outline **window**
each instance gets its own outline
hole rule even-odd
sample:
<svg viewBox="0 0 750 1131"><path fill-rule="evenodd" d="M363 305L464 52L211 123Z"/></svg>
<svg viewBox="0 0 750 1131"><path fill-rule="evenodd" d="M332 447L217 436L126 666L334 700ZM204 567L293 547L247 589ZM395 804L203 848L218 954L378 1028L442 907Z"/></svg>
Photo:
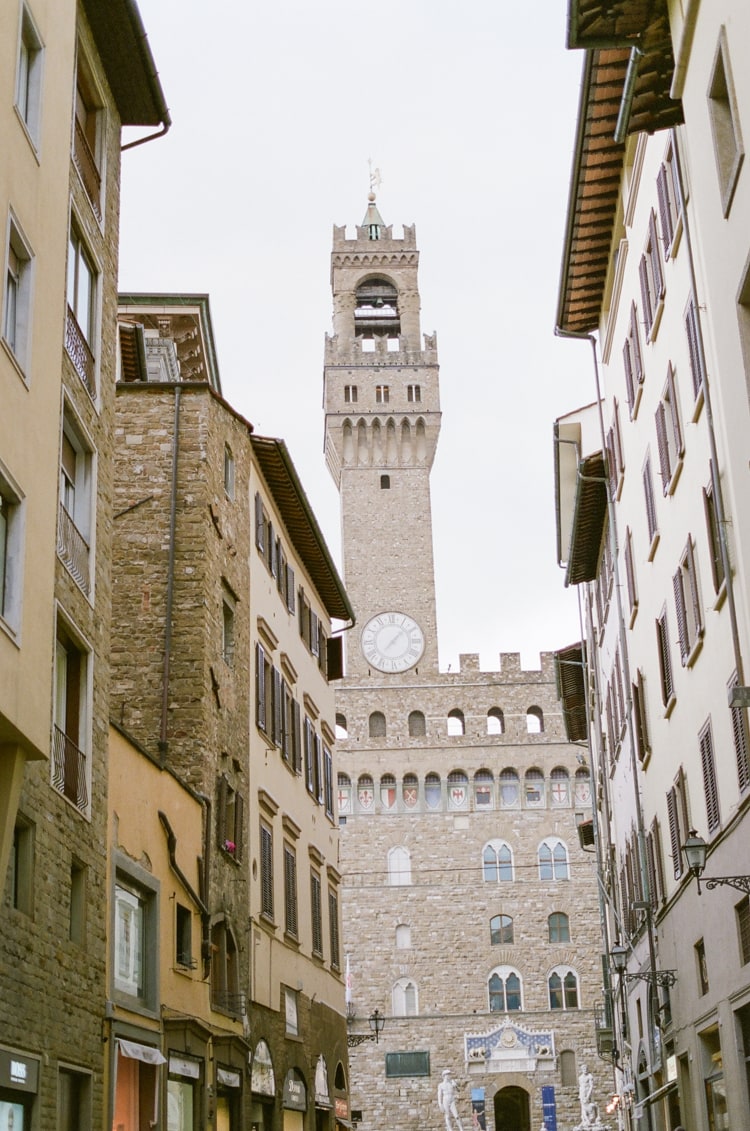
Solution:
<svg viewBox="0 0 750 1131"><path fill-rule="evenodd" d="M4 468L0 460L0 618L8 629L14 632L20 627L21 593L23 574L22 564L24 519L25 511L22 494Z"/></svg>
<svg viewBox="0 0 750 1131"><path fill-rule="evenodd" d="M406 886L412 884L411 871L411 858L408 849L402 846L397 846L390 849L387 856L388 881L391 886Z"/></svg>
<svg viewBox="0 0 750 1131"><path fill-rule="evenodd" d="M393 1013L395 1017L418 1016L418 999L416 983L409 979L401 979L393 986L392 997Z"/></svg>
<svg viewBox="0 0 750 1131"><path fill-rule="evenodd" d="M54 732L52 767L52 784L84 814L89 810L89 768L87 755L89 715L89 653L81 645L66 624L58 619L55 658Z"/></svg>
<svg viewBox="0 0 750 1131"><path fill-rule="evenodd" d="M290 845L284 844L284 886L285 908L285 932L294 938L298 938L298 911L297 888L297 873L296 852Z"/></svg>
<svg viewBox="0 0 750 1131"><path fill-rule="evenodd" d="M482 855L483 871L483 878L485 882L504 882L513 880L513 860L512 851L507 842L500 840L492 840L485 845Z"/></svg>
<svg viewBox="0 0 750 1131"><path fill-rule="evenodd" d="M408 732L410 737L424 737L426 734L426 723L424 714L420 711L411 711L408 717Z"/></svg>
<svg viewBox="0 0 750 1131"><path fill-rule="evenodd" d="M226 495L230 500L234 500L235 494L235 463L233 453L231 448L228 444L224 444L224 490Z"/></svg>
<svg viewBox="0 0 750 1131"><path fill-rule="evenodd" d="M74 859L71 864L70 875L69 933L69 940L80 946L85 945L86 937L87 867L80 862Z"/></svg>
<svg viewBox="0 0 750 1131"><path fill-rule="evenodd" d="M285 1031L287 1035L294 1036L299 1036L298 1005L297 993L289 988L284 988L282 992L283 1002L285 1017Z"/></svg>
<svg viewBox="0 0 750 1131"><path fill-rule="evenodd" d="M239 954L233 932L225 920L221 919L211 928L211 1002L213 1006L235 1017L244 1016L244 1000L240 991L239 974Z"/></svg>
<svg viewBox="0 0 750 1131"><path fill-rule="evenodd" d="M43 49L41 40L28 7L24 3L22 11L22 19L17 72L15 105L33 143L37 147L39 130Z"/></svg>
<svg viewBox="0 0 750 1131"><path fill-rule="evenodd" d="M130 861L120 860L116 867L114 903L113 974L115 994L126 998L131 1009L134 1005L151 1010L157 1009L158 999L158 887L152 876Z"/></svg>
<svg viewBox="0 0 750 1131"><path fill-rule="evenodd" d="M731 707L731 717L737 770L738 786L741 793L745 792L750 784L750 764L748 754L748 733L746 709L739 707ZM736 670L729 681L729 689L737 686L739 682Z"/></svg>
<svg viewBox="0 0 750 1131"><path fill-rule="evenodd" d="M244 800L243 795L235 790L223 774L219 779L217 793L217 843L220 850L237 862L241 860L244 838Z"/></svg>
<svg viewBox="0 0 750 1131"><path fill-rule="evenodd" d="M421 402L421 386L418 384L409 384L407 387L407 401L410 403L417 403Z"/></svg>
<svg viewBox="0 0 750 1131"><path fill-rule="evenodd" d="M687 805L686 780L681 766L673 785L667 793L666 800L670 838L670 844L674 878L679 879L685 868L682 847L691 827Z"/></svg>
<svg viewBox="0 0 750 1131"><path fill-rule="evenodd" d="M544 733L544 722L542 709L536 706L528 707L526 717L528 734Z"/></svg>
<svg viewBox="0 0 750 1131"><path fill-rule="evenodd" d="M344 399L345 403L357 403L358 399L358 387L355 385L344 385Z"/></svg>
<svg viewBox="0 0 750 1131"><path fill-rule="evenodd" d="M517 808L520 804L520 786L518 773L514 769L506 768L500 773L499 778L500 802L502 808Z"/></svg>
<svg viewBox="0 0 750 1131"><path fill-rule="evenodd" d="M372 812L374 807L374 783L371 775L361 775L357 783L357 799L360 810Z"/></svg>
<svg viewBox="0 0 750 1131"><path fill-rule="evenodd" d="M521 979L515 970L509 967L499 967L491 975L488 982L489 1002L489 1008L491 1012L501 1012L520 1011L522 1007L522 992Z"/></svg>
<svg viewBox="0 0 750 1131"><path fill-rule="evenodd" d="M266 824L262 822L260 826L260 869L261 891L261 915L272 923L274 919L274 883L273 860L273 834L271 828Z"/></svg>
<svg viewBox="0 0 750 1131"><path fill-rule="evenodd" d="M706 956L704 940L701 938L695 945L694 950L695 954L698 983L700 995L703 996L709 991L709 983Z"/></svg>
<svg viewBox="0 0 750 1131"><path fill-rule="evenodd" d="M340 959L340 936L339 921L338 898L337 892L333 889L329 887L328 898L329 924L330 944L330 961L332 969L339 970L341 966Z"/></svg>
<svg viewBox="0 0 750 1131"><path fill-rule="evenodd" d="M639 276L644 318L648 340L652 340L656 334L661 313L664 294L664 282L661 264L661 260L656 231L656 216L652 208L650 215L646 242L639 266Z"/></svg>
<svg viewBox="0 0 750 1131"><path fill-rule="evenodd" d="M11 215L6 253L6 270L3 300L3 338L21 368L27 371L29 356L33 254L19 226Z"/></svg>
<svg viewBox="0 0 750 1131"><path fill-rule="evenodd" d="M562 767L556 767L551 771L550 778L550 799L553 807L566 807L570 805L570 783L568 771Z"/></svg>
<svg viewBox="0 0 750 1131"><path fill-rule="evenodd" d="M410 925L401 923L397 925L395 933L395 943L397 949L407 949L411 948L411 929Z"/></svg>
<svg viewBox="0 0 750 1131"><path fill-rule="evenodd" d="M465 734L465 721L463 712L459 709L453 709L448 713L447 720L447 732L449 736L461 736Z"/></svg>
<svg viewBox="0 0 750 1131"><path fill-rule="evenodd" d="M91 1075L87 1072L61 1066L58 1070L58 1112L57 1131L83 1131L91 1126Z"/></svg>
<svg viewBox="0 0 750 1131"><path fill-rule="evenodd" d="M673 369L669 364L666 383L656 413L656 431L663 491L665 496L674 490L684 454L684 445L679 416L679 411Z"/></svg>
<svg viewBox="0 0 750 1131"><path fill-rule="evenodd" d="M58 555L81 589L88 595L91 589L90 566L90 533L92 521L93 477L93 459L90 448L84 439L81 430L75 424L70 414L65 412L63 422L60 467L60 501L58 521Z"/></svg>
<svg viewBox="0 0 750 1131"><path fill-rule="evenodd" d="M569 880L568 854L565 844L557 838L551 837L542 842L538 850L539 877L541 881L550 880Z"/></svg>
<svg viewBox="0 0 750 1131"><path fill-rule="evenodd" d="M442 799L442 795L441 780L438 774L431 772L425 776L425 801L428 808L434 810L440 807Z"/></svg>
<svg viewBox="0 0 750 1131"><path fill-rule="evenodd" d="M447 782L448 788L448 804L450 809L455 810L464 809L468 808L469 798L469 788L467 775L462 771L452 771L448 776Z"/></svg>
<svg viewBox="0 0 750 1131"><path fill-rule="evenodd" d="M658 819L654 818L646 837L647 862L651 903L654 910L666 897L666 890L664 874L660 827Z"/></svg>
<svg viewBox="0 0 750 1131"><path fill-rule="evenodd" d="M73 151L73 159L97 219L102 221L101 200L100 136L101 100L97 94L84 57L79 44L79 52L76 81L75 127Z"/></svg>
<svg viewBox="0 0 750 1131"><path fill-rule="evenodd" d="M476 772L474 776L474 801L476 809L489 808L493 805L493 796L494 780L492 772L485 769L481 769Z"/></svg>
<svg viewBox="0 0 750 1131"><path fill-rule="evenodd" d="M322 905L322 892L320 875L316 870L311 870L310 879L311 917L312 953L322 958L323 950Z"/></svg>
<svg viewBox="0 0 750 1131"><path fill-rule="evenodd" d="M9 871L11 888L10 896L11 906L29 916L33 915L34 843L34 825L18 813L14 828Z"/></svg>
<svg viewBox="0 0 750 1131"><path fill-rule="evenodd" d="M93 400L96 395L95 362L95 334L97 291L97 273L90 254L87 250L75 226L71 224L68 252L67 279L67 301L68 309L66 329L66 349L83 383Z"/></svg>
<svg viewBox="0 0 750 1131"><path fill-rule="evenodd" d="M660 670L662 701L666 709L670 709L674 699L674 691L666 610L665 608L656 622L657 647L658 651Z"/></svg>
<svg viewBox="0 0 750 1131"><path fill-rule="evenodd" d="M390 810L395 809L397 796L396 781L395 777L390 774L381 775L380 784L380 799L383 810Z"/></svg>
<svg viewBox="0 0 750 1131"><path fill-rule="evenodd" d="M509 915L502 914L494 916L490 920L490 939L491 945L511 945L514 941L513 919Z"/></svg>
<svg viewBox="0 0 750 1131"><path fill-rule="evenodd" d="M524 779L525 805L528 808L539 808L544 807L545 802L544 791L544 776L541 770L533 768L526 771Z"/></svg>
<svg viewBox="0 0 750 1131"><path fill-rule="evenodd" d="M575 1051L567 1049L560 1052L560 1059L561 1083L563 1087L574 1087L577 1083L578 1078L576 1068L576 1058Z"/></svg>
<svg viewBox="0 0 750 1131"><path fill-rule="evenodd" d="M623 360L625 376L627 401L631 418L635 417L640 400L645 376L643 366L637 308L634 302L631 306L628 334L623 347Z"/></svg>
<svg viewBox="0 0 750 1131"><path fill-rule="evenodd" d="M384 474L380 476L380 488L386 490L390 489L391 485L391 480L389 475Z"/></svg>
<svg viewBox="0 0 750 1131"><path fill-rule="evenodd" d="M413 809L417 807L419 798L419 782L416 774L406 774L402 780L402 798L404 806L408 809Z"/></svg>
<svg viewBox="0 0 750 1131"><path fill-rule="evenodd" d="M707 534L714 592L718 594L724 585L725 577L721 546L719 524L713 482L711 482L703 490L704 507L706 519Z"/></svg>
<svg viewBox="0 0 750 1131"><path fill-rule="evenodd" d="M691 373L694 399L697 401L703 389L705 378L705 359L697 309L694 297L691 294L685 313L685 326L688 343L689 364Z"/></svg>
<svg viewBox="0 0 750 1131"><path fill-rule="evenodd" d="M741 966L750 963L750 897L745 896L735 906L735 910L738 934L738 939Z"/></svg>
<svg viewBox="0 0 750 1131"><path fill-rule="evenodd" d="M631 628L638 608L638 598L633 553L632 531L627 526L626 531L624 549L624 555L628 600L629 622Z"/></svg>
<svg viewBox="0 0 750 1131"><path fill-rule="evenodd" d="M566 943L570 941L569 916L562 912L554 912L548 916L548 937L550 943Z"/></svg>
<svg viewBox="0 0 750 1131"><path fill-rule="evenodd" d="M196 963L193 957L192 934L193 917L189 908L176 901L175 908L175 962L177 966L189 969L195 968Z"/></svg>
<svg viewBox="0 0 750 1131"><path fill-rule="evenodd" d="M707 721L699 735L699 742L706 809L708 832L714 832L719 827L720 821L718 790L712 732L710 721Z"/></svg>
<svg viewBox="0 0 750 1131"><path fill-rule="evenodd" d="M650 454L648 455L643 467L642 476L649 545L649 561L653 557L658 539L658 530L653 483Z"/></svg>
<svg viewBox="0 0 750 1131"><path fill-rule="evenodd" d="M376 397L376 404L385 404L389 403L390 395L390 387L387 385L376 385L375 389Z"/></svg>
<svg viewBox="0 0 750 1131"><path fill-rule="evenodd" d="M553 1010L562 1010L575 1009L579 1008L578 991L578 978L574 971L567 967L557 967L550 975L548 979L549 1007Z"/></svg>
<svg viewBox="0 0 750 1131"><path fill-rule="evenodd" d="M704 632L699 591L692 541L689 538L678 568L673 578L673 584L682 666L689 664L694 657L694 651Z"/></svg>
<svg viewBox="0 0 750 1131"><path fill-rule="evenodd" d="M368 727L369 737L374 738L386 737L386 720L383 712L375 711L370 714L368 722Z"/></svg>
<svg viewBox="0 0 750 1131"><path fill-rule="evenodd" d="M619 404L615 397L613 408L613 417L612 424L607 434L606 445L608 469L610 480L610 488L613 495L619 498L621 492L625 468L625 462L620 429Z"/></svg>
<svg viewBox="0 0 750 1131"><path fill-rule="evenodd" d="M674 253L675 237L679 234L682 210L677 154L674 140L670 138L664 160L657 175L657 191L665 260Z"/></svg>
<svg viewBox="0 0 750 1131"><path fill-rule="evenodd" d="M223 584L222 589L222 657L227 666L233 667L235 656L235 615L236 599L227 586Z"/></svg>
<svg viewBox="0 0 750 1131"><path fill-rule="evenodd" d="M645 681L641 670L637 668L635 680L632 685L633 712L636 746L636 751L639 761L643 763L647 758L651 751L648 722Z"/></svg>
<svg viewBox="0 0 750 1131"><path fill-rule="evenodd" d="M722 26L708 91L708 106L713 136L716 163L723 214L725 218L729 213L740 170L744 159L744 148L740 129L738 109L730 65L726 32Z"/></svg>
<svg viewBox="0 0 750 1131"><path fill-rule="evenodd" d="M503 711L497 707L491 707L487 714L487 734L503 734L505 729L504 724L504 718Z"/></svg>

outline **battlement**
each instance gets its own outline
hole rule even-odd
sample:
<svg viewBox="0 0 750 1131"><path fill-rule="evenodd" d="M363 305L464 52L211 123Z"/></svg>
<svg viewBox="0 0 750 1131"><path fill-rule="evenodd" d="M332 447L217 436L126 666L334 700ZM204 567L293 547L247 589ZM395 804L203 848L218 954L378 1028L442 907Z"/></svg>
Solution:
<svg viewBox="0 0 750 1131"><path fill-rule="evenodd" d="M437 366L437 334L424 334L424 350L410 349L410 344L403 334L397 339L375 338L342 338L339 334L325 335L325 365L358 366L370 364L378 368L385 366L403 367L426 366ZM398 349L389 348L389 343L398 341Z"/></svg>
<svg viewBox="0 0 750 1131"><path fill-rule="evenodd" d="M449 673L457 676L480 673L489 676L501 674L504 680L512 680L516 678L523 682L527 682L531 679L546 682L555 678L554 653L550 652L544 652L540 654L540 667L522 668L520 652L500 653L500 667L496 670L484 670L480 668L480 659L478 653L459 653L459 671Z"/></svg>
<svg viewBox="0 0 750 1131"><path fill-rule="evenodd" d="M370 238L368 226L356 225L356 237L352 239L346 237L346 225L333 225L333 244L334 254L339 251L375 250L379 248L385 251L394 251L416 250L416 225L403 225L403 238L393 238L393 225L382 227L379 239L375 240Z"/></svg>

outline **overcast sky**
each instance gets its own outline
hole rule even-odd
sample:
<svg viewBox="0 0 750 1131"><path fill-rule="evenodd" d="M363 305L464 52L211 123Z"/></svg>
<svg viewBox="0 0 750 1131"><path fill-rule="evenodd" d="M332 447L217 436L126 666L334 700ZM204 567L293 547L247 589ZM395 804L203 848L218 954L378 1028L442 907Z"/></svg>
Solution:
<svg viewBox="0 0 750 1131"><path fill-rule="evenodd" d="M387 225L417 224L423 332L437 331L443 431L431 479L441 667L456 666L459 652L480 652L483 669L496 670L500 651L521 652L526 667L538 666L538 655L579 639L577 605L556 564L552 431L554 418L593 398L590 346L553 337L582 56L565 50L566 0L456 3L448 0L273 0L269 3L222 0L138 0L174 125L165 138L123 154L120 289L209 293L224 396L264 434L284 437L332 551L340 561L338 496L323 459L322 371L324 335L331 330L330 256L333 224L347 224L349 236L366 211L369 157L383 175L377 203Z"/></svg>

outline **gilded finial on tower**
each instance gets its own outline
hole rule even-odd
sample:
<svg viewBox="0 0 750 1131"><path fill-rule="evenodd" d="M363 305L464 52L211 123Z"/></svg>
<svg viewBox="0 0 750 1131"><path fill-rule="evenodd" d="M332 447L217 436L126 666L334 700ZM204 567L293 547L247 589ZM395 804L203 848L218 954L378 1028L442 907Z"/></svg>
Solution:
<svg viewBox="0 0 750 1131"><path fill-rule="evenodd" d="M374 240L380 239L380 234L384 224L376 205L376 189L380 186L382 178L379 168L373 168L372 159L368 158L370 190L368 194L368 208L362 226L367 229L369 239Z"/></svg>

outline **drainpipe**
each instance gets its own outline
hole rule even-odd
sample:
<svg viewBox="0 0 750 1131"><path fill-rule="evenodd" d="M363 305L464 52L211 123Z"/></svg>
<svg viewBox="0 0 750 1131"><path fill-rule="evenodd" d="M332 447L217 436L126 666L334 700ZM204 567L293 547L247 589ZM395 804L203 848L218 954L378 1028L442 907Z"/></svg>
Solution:
<svg viewBox="0 0 750 1131"><path fill-rule="evenodd" d="M625 140L629 126L639 64L644 53L641 48L634 46L631 50L630 57L623 87L623 92L613 139L616 144L622 144Z"/></svg>
<svg viewBox="0 0 750 1131"><path fill-rule="evenodd" d="M176 521L177 481L181 396L181 390L178 384L175 388L175 397L172 454L172 466L170 500L169 548L165 624L165 632L160 735L158 745L161 761L165 761L168 749L167 728L172 626L172 619L174 591L175 539Z"/></svg>

